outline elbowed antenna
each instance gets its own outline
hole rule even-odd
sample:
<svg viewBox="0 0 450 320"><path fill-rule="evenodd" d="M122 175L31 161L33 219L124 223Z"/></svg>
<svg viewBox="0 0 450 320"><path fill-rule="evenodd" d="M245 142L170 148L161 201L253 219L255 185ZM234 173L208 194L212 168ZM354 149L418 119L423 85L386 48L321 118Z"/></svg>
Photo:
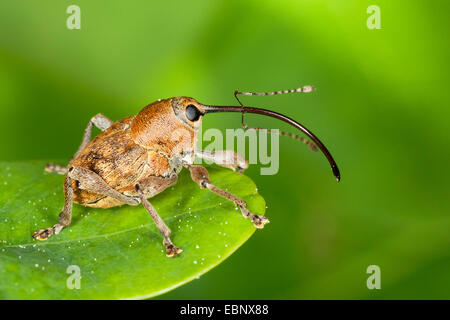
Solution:
<svg viewBox="0 0 450 320"><path fill-rule="evenodd" d="M258 108L251 107L237 106L204 106L205 113L228 112L250 113L259 114L271 117L276 118L290 124L308 136L321 150L326 157L331 166L334 175L337 181L340 181L340 173L336 163L330 153L321 141L310 131L305 127L296 121L284 115L270 110Z"/></svg>

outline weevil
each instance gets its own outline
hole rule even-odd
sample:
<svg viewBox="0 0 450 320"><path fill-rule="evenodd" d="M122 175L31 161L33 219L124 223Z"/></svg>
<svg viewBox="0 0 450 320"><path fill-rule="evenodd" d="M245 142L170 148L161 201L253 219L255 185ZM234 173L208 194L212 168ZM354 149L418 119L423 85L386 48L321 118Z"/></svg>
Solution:
<svg viewBox="0 0 450 320"><path fill-rule="evenodd" d="M197 135L204 115L211 113L230 112L242 113L242 125L248 129L244 122L244 113L252 113L273 117L288 123L308 136L314 143L294 134L283 133L305 142L315 151L319 148L328 159L335 177L339 182L340 176L339 170L329 151L313 133L296 121L284 115L270 110L244 106L236 95L270 95L297 92L309 92L315 89L309 85L297 89L264 93L242 92L234 91L240 106L228 106L205 105L192 98L183 96L156 101L143 108L138 114L114 122L100 113L91 118L84 132L81 144L75 154L66 167L50 164L46 166L46 171L59 173L65 175L63 188L65 199L58 223L49 228L38 230L32 235L34 239L45 240L70 225L73 203L95 208L109 208L126 204L132 206L143 205L150 215L162 235L167 257L175 257L183 251L171 241L171 231L158 214L148 199L160 193L177 182L177 176L183 167L189 169L192 179L202 188L207 189L235 203L245 218L249 218L256 228L262 228L270 221L264 216L255 214L248 210L246 202L238 196L217 187L211 182L206 167L194 164L195 157L211 161L221 166L241 172L248 168L248 162L245 157L231 150L208 152L197 149ZM93 125L100 129L101 133L91 140Z"/></svg>

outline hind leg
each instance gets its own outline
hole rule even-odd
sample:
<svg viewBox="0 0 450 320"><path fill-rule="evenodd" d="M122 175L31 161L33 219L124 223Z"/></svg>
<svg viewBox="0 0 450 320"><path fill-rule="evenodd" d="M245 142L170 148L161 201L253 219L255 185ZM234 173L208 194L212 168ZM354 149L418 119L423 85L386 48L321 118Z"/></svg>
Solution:
<svg viewBox="0 0 450 320"><path fill-rule="evenodd" d="M84 131L82 142L72 159L76 157L86 145L90 142L92 134L92 129L94 125L103 132L112 125L114 122L102 114L99 113L90 119L90 120ZM56 173L64 176L67 172L67 168L53 163L48 163L44 170L51 173Z"/></svg>
<svg viewBox="0 0 450 320"><path fill-rule="evenodd" d="M93 117L92 117L84 131L82 142L77 151L73 157L74 158L81 152L86 145L90 142L92 133L92 128L94 125L103 132L113 124L113 121L108 118L102 114L99 113Z"/></svg>
<svg viewBox="0 0 450 320"><path fill-rule="evenodd" d="M65 201L63 209L59 216L59 223L50 228L38 230L32 234L34 239L44 240L53 235L53 234L57 234L66 226L70 225L71 220L73 197L72 178L68 175L66 175L64 182L64 189ZM107 129L114 122L102 114L97 114L90 120L84 132L82 142L73 158L88 144L91 138L93 125L103 131ZM46 166L45 170L48 172L52 172L64 175L67 173L67 168L62 166L50 163Z"/></svg>
<svg viewBox="0 0 450 320"><path fill-rule="evenodd" d="M138 198L133 196L128 196L121 193L108 186L104 180L97 174L87 169L75 166L74 166L69 169L65 179L64 186L65 202L64 207L59 217L59 223L49 228L36 231L33 235L33 239L45 240L54 234L58 234L62 229L71 224L71 218L73 198L72 180L75 180L79 182L79 188L116 199L124 203L131 205L135 205L139 204Z"/></svg>
<svg viewBox="0 0 450 320"><path fill-rule="evenodd" d="M64 181L64 190L65 200L63 209L59 216L59 223L50 228L38 230L33 233L32 238L39 240L45 240L54 234L58 234L64 227L70 225L71 221L72 210L73 196L72 179L67 175Z"/></svg>

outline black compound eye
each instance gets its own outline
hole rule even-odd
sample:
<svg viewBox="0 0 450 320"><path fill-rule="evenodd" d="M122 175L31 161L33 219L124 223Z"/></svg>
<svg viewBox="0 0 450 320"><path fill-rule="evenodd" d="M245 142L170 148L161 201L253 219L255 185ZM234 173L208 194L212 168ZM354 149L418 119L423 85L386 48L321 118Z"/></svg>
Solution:
<svg viewBox="0 0 450 320"><path fill-rule="evenodd" d="M202 114L194 105L191 104L186 107L186 117L191 121L195 121L199 120L199 119Z"/></svg>

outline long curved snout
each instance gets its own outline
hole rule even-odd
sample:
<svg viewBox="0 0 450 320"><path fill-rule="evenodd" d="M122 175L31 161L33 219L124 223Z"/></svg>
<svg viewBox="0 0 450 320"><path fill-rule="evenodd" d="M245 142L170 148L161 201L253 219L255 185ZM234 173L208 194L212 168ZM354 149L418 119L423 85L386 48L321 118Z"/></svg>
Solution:
<svg viewBox="0 0 450 320"><path fill-rule="evenodd" d="M205 111L205 115L207 113L230 112L249 113L259 114L275 118L285 122L291 125L302 132L312 140L319 149L320 149L327 159L331 166L332 171L337 181L340 181L340 173L337 165L332 156L328 150L324 145L312 132L302 125L296 121L284 115L270 110L252 107L240 106L212 106L206 105L202 107Z"/></svg>

